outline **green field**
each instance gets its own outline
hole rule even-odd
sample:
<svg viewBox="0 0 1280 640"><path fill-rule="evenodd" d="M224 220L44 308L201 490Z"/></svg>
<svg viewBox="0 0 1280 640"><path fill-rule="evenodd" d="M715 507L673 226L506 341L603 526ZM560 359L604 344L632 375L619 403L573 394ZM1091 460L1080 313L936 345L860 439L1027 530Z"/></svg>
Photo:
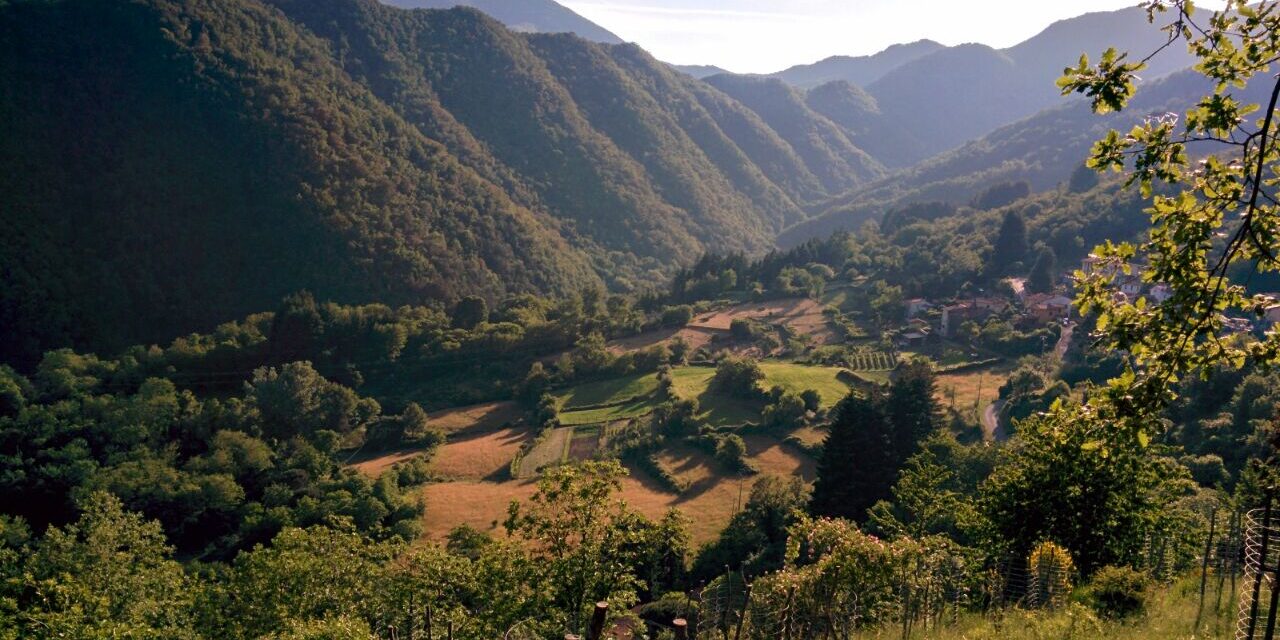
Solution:
<svg viewBox="0 0 1280 640"><path fill-rule="evenodd" d="M657 374L646 374L584 384L565 390L555 397L560 408L559 421L564 426L593 425L642 417L652 412L658 403L655 393L658 387ZM733 426L758 420L762 406L757 402L713 393L708 389L715 372L714 367L678 367L672 371L673 391L677 397L698 400L700 411L699 417L714 426ZM763 390L778 386L797 393L810 389L818 391L824 408L831 408L849 392L849 386L837 378L840 368L811 366L778 361L760 363L766 379L761 386Z"/></svg>
<svg viewBox="0 0 1280 640"><path fill-rule="evenodd" d="M651 413L657 405L656 399L651 396L612 406L574 411L563 411L559 413L560 423L566 426L591 425L640 417Z"/></svg>
<svg viewBox="0 0 1280 640"><path fill-rule="evenodd" d="M578 385L556 395L557 405L563 410L571 411L579 407L602 406L623 403L639 397L646 397L656 393L658 386L657 373L649 373L630 376Z"/></svg>
<svg viewBox="0 0 1280 640"><path fill-rule="evenodd" d="M849 393L850 387L836 377L842 369L835 367L810 366L784 362L762 362L760 366L766 375L765 388L780 386L789 391L800 392L810 389L818 391L821 397L821 405L825 408L833 407Z"/></svg>
<svg viewBox="0 0 1280 640"><path fill-rule="evenodd" d="M715 372L711 367L683 367L673 371L673 390L678 397L698 400L700 412L699 416L713 426L731 426L759 420L761 407L759 403L714 393L708 389ZM818 367L778 361L761 363L761 368L767 378L761 385L765 390L778 385L789 391L800 392L811 388L819 392L823 407L830 408L840 401L849 391L849 386L837 379L840 369L836 367Z"/></svg>

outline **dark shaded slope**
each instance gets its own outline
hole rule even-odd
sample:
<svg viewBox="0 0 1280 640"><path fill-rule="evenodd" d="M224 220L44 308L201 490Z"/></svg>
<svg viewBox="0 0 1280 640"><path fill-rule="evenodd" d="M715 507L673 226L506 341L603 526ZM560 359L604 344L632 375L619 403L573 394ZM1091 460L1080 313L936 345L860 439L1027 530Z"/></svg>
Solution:
<svg viewBox="0 0 1280 640"><path fill-rule="evenodd" d="M104 351L132 342L157 340L274 306L283 294L307 287L327 299L405 302L477 292L568 291L595 281L582 256L496 189L463 167L329 62L327 49L263 6L239 0L200 0L123 3L72 0L55 3L17 3L0 7L0 153L0 221L6 226L0 260L0 324L11 339L0 341L0 359L26 363L41 350L62 345Z"/></svg>
<svg viewBox="0 0 1280 640"><path fill-rule="evenodd" d="M882 112L876 99L865 91L845 81L835 81L810 89L805 95L806 104L812 109L843 128L851 142L891 168L905 167L916 161L925 154L926 145L908 131L897 128L892 118Z"/></svg>
<svg viewBox="0 0 1280 640"><path fill-rule="evenodd" d="M762 201L763 210L732 183L685 132L679 118L665 109L678 101L671 94L675 87L639 82L633 72L642 64L651 80L672 82L672 78L654 77L667 72L656 67L656 61L644 61L633 55L629 70L616 63L606 47L563 35L529 35L530 43L554 75L566 87L591 124L644 167L653 184L666 201L688 212L692 233L707 247L720 251L758 251L766 248L784 220L798 218L799 209L778 199Z"/></svg>

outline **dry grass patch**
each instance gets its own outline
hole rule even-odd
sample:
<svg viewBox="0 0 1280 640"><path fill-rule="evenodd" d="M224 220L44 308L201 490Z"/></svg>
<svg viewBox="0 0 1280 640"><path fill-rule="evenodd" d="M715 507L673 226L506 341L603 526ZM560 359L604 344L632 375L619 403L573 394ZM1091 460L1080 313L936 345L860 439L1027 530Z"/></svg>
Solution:
<svg viewBox="0 0 1280 640"><path fill-rule="evenodd" d="M790 435L797 437L802 442L807 445L812 446L821 445L825 440L829 432L827 428L821 428L810 426L806 426L792 432Z"/></svg>
<svg viewBox="0 0 1280 640"><path fill-rule="evenodd" d="M518 421L524 416L517 403L511 402L493 402L482 404L448 409L430 413L429 418L430 424L448 434L472 430L494 430Z"/></svg>
<svg viewBox="0 0 1280 640"><path fill-rule="evenodd" d="M424 450L408 449L379 455L356 462L350 466L354 469L371 477L377 477L397 463L407 461L421 454Z"/></svg>
<svg viewBox="0 0 1280 640"><path fill-rule="evenodd" d="M967 418L978 421L986 406L998 399L999 389L1007 380L1011 372L1010 364L1003 364L983 369L951 374L942 374L937 377L936 391L935 396L941 407L952 408Z"/></svg>
<svg viewBox="0 0 1280 640"><path fill-rule="evenodd" d="M827 318L822 312L823 304L805 297L779 300L739 304L718 311L697 315L689 326L695 328L717 331L728 331L735 319L753 319L772 324L783 324L795 333L810 336L815 344L825 344L835 341L837 336L831 329Z"/></svg>
<svg viewBox="0 0 1280 640"><path fill-rule="evenodd" d="M456 527L465 524L482 531L500 535L504 534L501 524L506 517L508 505L513 501L526 501L536 492L536 480L519 480L503 482L464 481L430 484L423 488L425 506L423 540L441 541Z"/></svg>
<svg viewBox="0 0 1280 640"><path fill-rule="evenodd" d="M778 440L768 436L752 434L742 437L747 446L748 460L763 474L786 476L800 476L806 483L816 480L816 462L808 456L785 446Z"/></svg>
<svg viewBox="0 0 1280 640"><path fill-rule="evenodd" d="M706 346L715 338L718 332L696 327L684 327L677 329L663 329L647 332L631 337L616 339L608 343L607 347L612 353L616 354L645 349L661 344L668 344L681 337L694 350Z"/></svg>
<svg viewBox="0 0 1280 640"><path fill-rule="evenodd" d="M441 447L432 460L431 469L440 476L454 479L477 480L501 476L524 443L532 436L525 428L509 428L496 431L460 434Z"/></svg>

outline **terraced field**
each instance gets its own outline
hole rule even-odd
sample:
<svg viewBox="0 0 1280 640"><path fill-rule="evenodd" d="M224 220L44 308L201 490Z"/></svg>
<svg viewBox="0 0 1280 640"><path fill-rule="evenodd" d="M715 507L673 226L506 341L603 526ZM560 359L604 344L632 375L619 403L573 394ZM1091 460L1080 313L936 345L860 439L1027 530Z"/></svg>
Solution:
<svg viewBox="0 0 1280 640"><path fill-rule="evenodd" d="M536 476L538 471L543 468L560 464L566 460L574 434L575 428L570 426L554 429L531 449L523 455L518 466L515 470L517 477L524 478L530 478Z"/></svg>
<svg viewBox="0 0 1280 640"><path fill-rule="evenodd" d="M892 371L898 365L897 359L892 353L878 352L865 352L853 354L850 358L851 368L857 372Z"/></svg>

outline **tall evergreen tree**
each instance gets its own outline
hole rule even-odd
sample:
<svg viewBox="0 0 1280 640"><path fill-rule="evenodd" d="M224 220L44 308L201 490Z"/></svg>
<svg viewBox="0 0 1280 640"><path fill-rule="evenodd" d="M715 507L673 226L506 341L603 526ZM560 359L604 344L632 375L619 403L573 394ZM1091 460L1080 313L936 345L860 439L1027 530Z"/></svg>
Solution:
<svg viewBox="0 0 1280 640"><path fill-rule="evenodd" d="M894 473L906 463L907 459L916 453L920 442L930 435L940 422L940 413L935 396L935 379L931 366L927 363L915 361L903 365L896 373L888 394L884 410L892 426L894 457Z"/></svg>
<svg viewBox="0 0 1280 640"><path fill-rule="evenodd" d="M988 265L990 275L994 277L1006 274L1009 269L1024 259L1028 249L1026 223L1021 214L1015 211L1008 211L1003 217Z"/></svg>
<svg viewBox="0 0 1280 640"><path fill-rule="evenodd" d="M863 518L867 509L880 500L888 498L896 473L892 427L882 409L883 404L878 394L866 399L852 393L839 404L821 455L810 508L814 515L855 519Z"/></svg>
<svg viewBox="0 0 1280 640"><path fill-rule="evenodd" d="M1027 288L1031 293L1046 293L1053 290L1053 276L1056 266L1056 256L1052 248L1044 247L1039 253L1028 275Z"/></svg>
<svg viewBox="0 0 1280 640"><path fill-rule="evenodd" d="M934 395L935 379L928 364L904 364L887 392L874 392L866 398L851 393L838 407L821 455L811 506L814 515L864 520L868 509L878 501L889 499L900 470L917 451L921 441L934 431L939 421L939 412Z"/></svg>

